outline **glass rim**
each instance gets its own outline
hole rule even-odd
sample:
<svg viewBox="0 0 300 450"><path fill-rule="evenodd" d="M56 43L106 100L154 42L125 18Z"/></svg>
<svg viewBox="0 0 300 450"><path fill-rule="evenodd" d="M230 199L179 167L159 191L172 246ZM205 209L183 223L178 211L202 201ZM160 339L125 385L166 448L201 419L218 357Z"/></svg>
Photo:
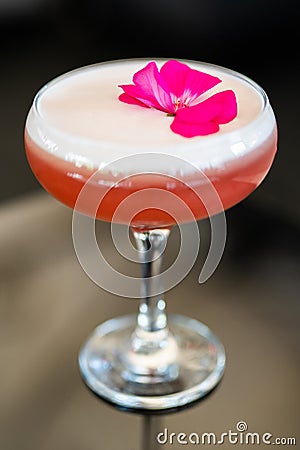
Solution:
<svg viewBox="0 0 300 450"><path fill-rule="evenodd" d="M131 62L138 61L147 63L151 61L160 62L165 62L173 58L150 58L141 57L137 58L123 58L99 62L79 67L66 72L52 79L40 88L35 95L31 107L36 118L50 131L69 140L95 146L104 146L111 149L124 149L133 150L141 145L137 142L129 143L115 142L99 138L91 138L67 132L52 124L43 117L39 108L39 101L42 96L47 90L60 81L78 72L85 70L91 70L96 67L111 64L118 64L122 62ZM261 121L268 111L270 104L268 96L262 87L257 83L247 76L237 71L216 64L188 59L175 59L178 61L188 64L198 64L222 71L229 75L233 76L242 80L252 87L258 94L262 102L262 107L257 116L248 123L238 128L204 136L196 137L196 140L187 139L183 142L169 143L165 144L160 148L167 151L173 148L179 149L194 148L198 147L208 142L211 144L220 140L226 140L226 138L235 136L240 139L240 134L253 128L255 129L257 124ZM143 144L143 150L151 153L158 144Z"/></svg>

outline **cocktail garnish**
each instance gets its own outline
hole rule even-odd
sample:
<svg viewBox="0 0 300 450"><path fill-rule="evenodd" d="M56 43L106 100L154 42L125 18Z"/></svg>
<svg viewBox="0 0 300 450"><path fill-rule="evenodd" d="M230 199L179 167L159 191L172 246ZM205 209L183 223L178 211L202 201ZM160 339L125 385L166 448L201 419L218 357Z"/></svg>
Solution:
<svg viewBox="0 0 300 450"><path fill-rule="evenodd" d="M124 91L119 97L121 102L148 108L154 108L174 117L170 127L173 132L188 138L216 133L219 129L219 125L232 121L237 116L237 104L235 95L232 90L225 90L217 93L201 101L201 96L223 80L211 75L191 68L187 65L175 60L165 62L159 71L155 62L151 62L133 75L133 84L119 85Z"/></svg>

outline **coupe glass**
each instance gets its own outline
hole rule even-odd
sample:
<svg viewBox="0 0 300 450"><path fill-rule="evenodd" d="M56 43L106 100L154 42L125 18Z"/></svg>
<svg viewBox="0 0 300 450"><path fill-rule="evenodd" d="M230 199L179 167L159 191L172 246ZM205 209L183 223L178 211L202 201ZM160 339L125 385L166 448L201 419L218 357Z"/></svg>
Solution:
<svg viewBox="0 0 300 450"><path fill-rule="evenodd" d="M225 366L225 353L222 344L207 326L192 318L176 315L166 315L163 293L179 282L192 266L197 252L197 227L181 226L208 217L221 219L221 241L225 239L223 211L245 198L261 183L271 166L276 150L276 123L272 109L265 93L256 83L240 74L221 67L189 61L191 65L200 70L211 72L242 85L253 96L242 100L251 113L253 99L260 105L258 111L245 123L241 121L219 133L199 138L187 139L172 135L170 143L164 134L155 141L150 128L148 138L136 127L137 132L129 137L118 114L133 114L132 121L137 120L150 112L118 102L117 113L111 116L111 110L103 108L101 113L108 116L109 128L100 119L96 136L81 130L81 115L83 121L93 120L95 101L89 96L86 108L81 112L86 90L76 89L76 80L105 72L115 74L112 78L106 77L115 90L115 103L120 92L117 85L128 80L122 79L123 67L143 67L148 60L127 60L108 62L86 67L68 73L50 82L37 93L27 118L25 133L25 144L28 160L35 176L49 193L73 209L73 235L76 252L82 265L93 280L105 289L122 296L141 298L137 316L116 317L98 326L81 348L79 356L80 371L87 385L99 396L122 407L150 410L163 410L188 404L208 394L221 380ZM134 258L139 258L143 275L139 281L115 272L101 258L101 270L97 269L97 258L101 252L95 250L94 217L122 225L121 229L129 247L128 231L130 227L137 246L130 249ZM177 222L181 231L183 256L174 270L161 272L162 258L170 231ZM219 250L216 260L202 277L207 278L219 260L224 243L218 241ZM70 86L73 90L72 102L67 102L63 96ZM86 82L97 96L96 80ZM51 103L51 94L55 92L55 102ZM45 114L45 104L48 100L48 110ZM78 125L71 124L73 116ZM57 115L59 121L52 120Z"/></svg>

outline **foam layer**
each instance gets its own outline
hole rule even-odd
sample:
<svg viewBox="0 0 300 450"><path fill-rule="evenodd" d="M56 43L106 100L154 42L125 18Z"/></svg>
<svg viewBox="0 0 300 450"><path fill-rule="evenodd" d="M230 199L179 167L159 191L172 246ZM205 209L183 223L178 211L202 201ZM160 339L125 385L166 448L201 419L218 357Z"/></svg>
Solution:
<svg viewBox="0 0 300 450"><path fill-rule="evenodd" d="M236 73L211 65L187 62L191 67L211 74L220 78L222 82L199 99L203 99L219 91L231 88L235 92L238 104L238 115L233 121L222 126L217 134L188 139L174 133L168 128L173 119L159 111L126 104L119 101L118 97L122 91L117 85L131 83L133 74L147 64L148 60L130 60L100 64L83 68L69 73L53 81L43 88L37 96L28 116L27 131L32 140L42 149L66 161L73 162L77 167L84 166L92 169L101 168L115 159L129 155L151 153L145 168L145 158L131 158L127 165L125 160L122 169L125 173L137 170L159 170L175 173L180 167L180 162L164 167L153 158L153 153L163 153L181 158L204 170L218 168L251 152L259 149L271 134L275 126L274 115L262 90L252 82ZM162 65L164 61L158 61L158 66Z"/></svg>

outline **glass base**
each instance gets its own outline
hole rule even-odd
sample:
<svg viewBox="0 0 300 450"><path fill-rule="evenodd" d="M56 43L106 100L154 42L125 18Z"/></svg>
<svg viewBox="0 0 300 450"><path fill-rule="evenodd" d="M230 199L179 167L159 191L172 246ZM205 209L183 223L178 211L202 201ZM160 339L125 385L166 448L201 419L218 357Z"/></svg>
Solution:
<svg viewBox="0 0 300 450"><path fill-rule="evenodd" d="M177 344L176 359L170 366L171 370L161 371L161 377L157 376L157 371L152 375L148 371L145 377L132 373L128 364L132 352L128 351L128 344L131 340L136 327L136 316L132 315L112 319L98 326L80 350L79 359L80 370L84 380L90 389L99 396L119 406L132 409L161 410L183 406L195 401L207 395L221 380L225 366L225 354L223 346L220 342L205 325L193 319L177 315L168 315L168 327ZM164 381L164 373L168 374ZM174 374L171 378L170 373Z"/></svg>

